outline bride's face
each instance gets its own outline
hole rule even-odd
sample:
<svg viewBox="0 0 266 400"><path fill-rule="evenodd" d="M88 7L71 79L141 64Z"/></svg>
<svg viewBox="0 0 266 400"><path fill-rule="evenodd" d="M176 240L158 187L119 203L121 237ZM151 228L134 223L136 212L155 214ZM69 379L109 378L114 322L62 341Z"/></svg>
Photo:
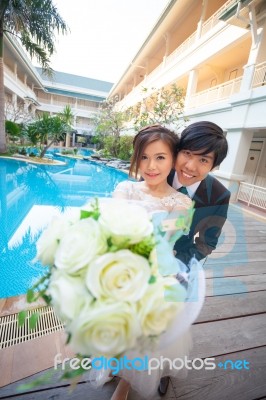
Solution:
<svg viewBox="0 0 266 400"><path fill-rule="evenodd" d="M149 144L145 149L142 155L141 160L139 166L139 171L142 177L148 184L152 185L157 185L163 182L165 182L170 171L173 167L174 159L168 144L161 140L157 140Z"/></svg>

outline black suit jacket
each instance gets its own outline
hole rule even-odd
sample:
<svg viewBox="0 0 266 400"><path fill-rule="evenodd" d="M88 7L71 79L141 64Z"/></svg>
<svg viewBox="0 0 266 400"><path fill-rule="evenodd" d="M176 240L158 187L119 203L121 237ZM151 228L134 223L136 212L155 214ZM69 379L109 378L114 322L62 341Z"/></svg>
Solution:
<svg viewBox="0 0 266 400"><path fill-rule="evenodd" d="M212 175L208 175L200 184L193 198L195 210L190 230L189 235L183 236L175 243L174 250L176 250L176 256L187 265L192 257L194 256L199 260L210 254L216 247L223 226L226 220L230 197L231 193L214 177ZM172 171L168 177L168 183L172 186L175 171Z"/></svg>

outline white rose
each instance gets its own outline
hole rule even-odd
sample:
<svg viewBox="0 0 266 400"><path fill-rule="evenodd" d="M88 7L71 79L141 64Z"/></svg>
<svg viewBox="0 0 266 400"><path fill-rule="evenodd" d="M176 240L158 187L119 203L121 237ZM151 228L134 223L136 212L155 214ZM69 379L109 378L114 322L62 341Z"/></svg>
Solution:
<svg viewBox="0 0 266 400"><path fill-rule="evenodd" d="M175 278L170 277L168 278L162 278L157 280L154 284L150 284L148 289L143 297L139 302L139 315L143 334L147 336L152 335L159 335L168 328L178 312L180 312L184 306L186 291ZM168 296L170 292L172 296Z"/></svg>
<svg viewBox="0 0 266 400"><path fill-rule="evenodd" d="M83 219L77 222L69 228L61 240L55 255L55 261L54 263L58 269L66 270L69 273L76 273L88 265L97 254L101 254L106 251L107 247L106 237L97 221L91 218Z"/></svg>
<svg viewBox="0 0 266 400"><path fill-rule="evenodd" d="M54 260L55 254L59 245L59 242L69 227L69 222L62 217L58 217L53 219L49 225L43 232L38 240L36 245L37 247L37 257L43 265L48 265L52 266L54 264Z"/></svg>
<svg viewBox="0 0 266 400"><path fill-rule="evenodd" d="M88 306L92 302L93 298L84 283L84 280L78 277L74 277L57 270L53 270L52 276L49 285L48 293L52 296L52 304L57 314L62 321L67 323L77 317L80 313L83 308Z"/></svg>
<svg viewBox="0 0 266 400"><path fill-rule="evenodd" d="M150 235L153 231L153 225L146 209L138 205L125 203L127 202L116 200L114 201L101 204L100 210L101 214L99 221L111 236L115 244L126 242L130 244L138 243L144 238Z"/></svg>
<svg viewBox="0 0 266 400"><path fill-rule="evenodd" d="M108 253L94 259L89 266L87 271L86 280L87 287L96 298L103 297L110 297L117 300L130 301L136 301L141 298L146 291L151 274L150 266L146 258L135 254L130 251L125 249L112 253Z"/></svg>
<svg viewBox="0 0 266 400"><path fill-rule="evenodd" d="M135 307L127 303L120 302L114 303L97 302L93 308L89 308L87 312L83 312L71 325L69 330L71 334L71 345L75 351L84 355L93 356L103 355L107 357L117 356L126 350L131 348L135 345L137 338L141 333Z"/></svg>

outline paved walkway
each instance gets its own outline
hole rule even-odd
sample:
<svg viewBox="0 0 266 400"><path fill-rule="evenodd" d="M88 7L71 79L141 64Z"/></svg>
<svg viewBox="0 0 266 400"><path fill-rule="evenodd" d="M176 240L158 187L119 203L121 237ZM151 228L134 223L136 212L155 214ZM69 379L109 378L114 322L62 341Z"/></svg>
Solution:
<svg viewBox="0 0 266 400"><path fill-rule="evenodd" d="M216 368L212 370L200 369L191 369L186 380L176 379L171 379L169 390L164 399L217 400L233 399L238 400L252 400L266 398L266 242L266 219L263 214L257 215L244 212L239 208L231 206L225 228L218 247L205 264L207 287L207 293L205 303L197 321L192 327L194 343L191 359L198 358L215 357ZM76 399L105 400L110 398L118 381L115 380L105 385L102 390L96 391L89 386L84 376L73 392L69 394L69 385L65 383L58 383L54 377L51 383L30 390L23 394L18 394L17 389L19 383L32 381L32 378L26 378L21 381L15 382L0 388L0 399L6 398L25 399L60 399L72 400ZM127 400L143 400L139 395L131 391ZM44 352L45 347L41 346L39 350ZM35 363L34 358L26 362ZM36 376L44 376L42 371ZM23 354L26 361L27 355Z"/></svg>

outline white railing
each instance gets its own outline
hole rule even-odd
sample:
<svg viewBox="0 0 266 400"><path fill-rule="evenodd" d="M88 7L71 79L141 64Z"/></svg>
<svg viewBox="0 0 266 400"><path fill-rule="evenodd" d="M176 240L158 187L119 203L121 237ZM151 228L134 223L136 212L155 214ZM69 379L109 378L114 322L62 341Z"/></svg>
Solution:
<svg viewBox="0 0 266 400"><path fill-rule="evenodd" d="M227 99L232 95L239 92L242 79L242 77L234 79L206 90L197 93L193 95L188 99L187 108L195 108L202 105L220 101Z"/></svg>
<svg viewBox="0 0 266 400"><path fill-rule="evenodd" d="M262 62L262 63L256 65L254 74L253 78L252 87L257 87L261 86L266 85L266 62Z"/></svg>
<svg viewBox="0 0 266 400"><path fill-rule="evenodd" d="M165 61L165 65L168 65L171 61L176 59L181 55L188 49L192 47L192 46L196 41L197 32L196 31L191 35L177 48L167 57ZM200 37L204 36L207 32L211 30L216 25L220 22L219 17L224 9L226 9L228 5L233 1L229 0L219 9L207 20L203 23Z"/></svg>
<svg viewBox="0 0 266 400"><path fill-rule="evenodd" d="M253 206L266 210L266 188L258 186L243 182L241 182L239 188L237 196L237 200L243 201L243 202L247 203L248 206Z"/></svg>
<svg viewBox="0 0 266 400"><path fill-rule="evenodd" d="M197 32L195 32L191 35L178 47L168 56L167 57L165 61L165 65L167 65L172 62L172 61L177 59L180 55L183 55L184 51L185 51L191 47L196 41L196 36Z"/></svg>
<svg viewBox="0 0 266 400"><path fill-rule="evenodd" d="M225 9L227 9L230 4L233 3L232 0L228 0L225 4L214 13L209 19L204 22L202 28L201 33L201 37L207 33L209 31L222 20L219 19L219 17Z"/></svg>
<svg viewBox="0 0 266 400"><path fill-rule="evenodd" d="M34 98L36 101L36 95L34 91L28 85L28 84L23 82L19 77L19 76L14 73L10 68L5 65L4 66L4 78L9 80L14 85L25 95L23 96L28 96ZM22 95L21 93L20 96Z"/></svg>
<svg viewBox="0 0 266 400"><path fill-rule="evenodd" d="M119 103L119 108L127 107L134 104L135 102L140 101L143 87L148 87L150 83L155 82L159 75L163 74L166 66L172 62L176 62L178 59L186 56L185 51L191 48L196 43L197 31L195 31L179 46L169 55L165 59L165 60L146 76L146 78L142 81L129 93ZM217 86L206 91L209 94L203 95L204 98L208 97L206 104L212 102L222 100L228 98L232 93L237 93L240 89L241 78L237 78L236 80L223 84L220 88ZM203 23L200 38L201 38L208 32L214 28L220 21L219 17L222 13L229 5L233 4L235 0L229 0L210 17L210 18ZM189 107L196 107L196 105L192 105L189 101ZM215 88L217 88L218 93L215 92ZM226 94L227 90L230 92ZM200 100L198 104L202 102Z"/></svg>

